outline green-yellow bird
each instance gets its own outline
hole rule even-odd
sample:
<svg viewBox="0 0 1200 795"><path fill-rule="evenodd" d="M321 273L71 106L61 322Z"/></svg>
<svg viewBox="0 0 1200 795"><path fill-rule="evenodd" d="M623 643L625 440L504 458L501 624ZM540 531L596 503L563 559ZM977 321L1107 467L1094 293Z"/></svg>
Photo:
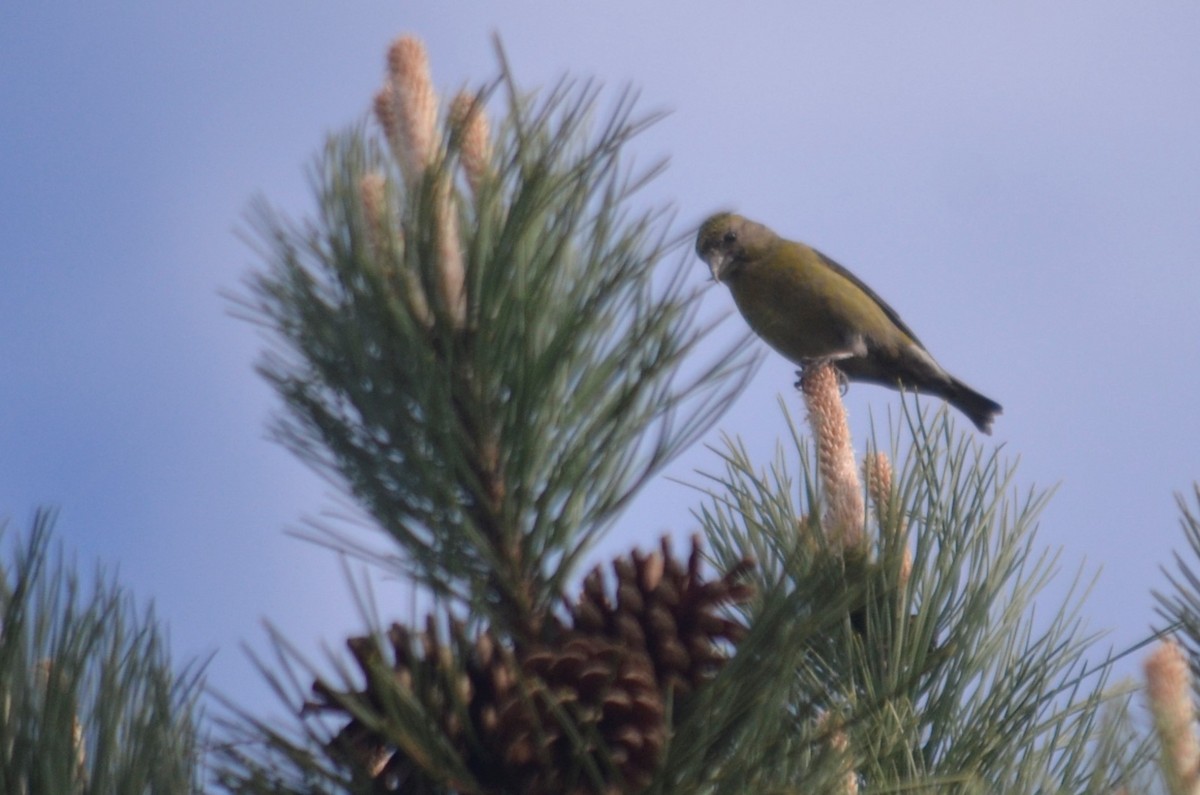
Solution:
<svg viewBox="0 0 1200 795"><path fill-rule="evenodd" d="M965 414L982 433L990 433L993 418L1002 411L1000 405L962 383L941 367L897 314L874 291L841 265L805 244L784 239L765 226L731 213L718 213L704 222L698 231L696 253L708 264L714 279L729 286L739 310L753 331L777 351L799 367L817 361L831 361L848 379L940 396Z"/></svg>

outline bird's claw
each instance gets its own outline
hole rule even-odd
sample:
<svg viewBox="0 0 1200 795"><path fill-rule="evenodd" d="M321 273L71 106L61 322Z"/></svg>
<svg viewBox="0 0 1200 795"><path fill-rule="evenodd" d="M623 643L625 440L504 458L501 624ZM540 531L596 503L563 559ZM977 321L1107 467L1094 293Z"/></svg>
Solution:
<svg viewBox="0 0 1200 795"><path fill-rule="evenodd" d="M794 388L801 389L806 371L828 364L834 372L838 381L839 393L842 397L848 392L849 380L846 375L835 363L840 357L824 357L804 361L796 372L797 380L794 384Z"/></svg>

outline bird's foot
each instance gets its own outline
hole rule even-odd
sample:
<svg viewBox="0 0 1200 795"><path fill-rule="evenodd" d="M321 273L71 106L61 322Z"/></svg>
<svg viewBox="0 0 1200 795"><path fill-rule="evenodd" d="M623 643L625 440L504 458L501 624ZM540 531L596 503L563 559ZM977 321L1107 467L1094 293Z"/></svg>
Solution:
<svg viewBox="0 0 1200 795"><path fill-rule="evenodd" d="M797 378L793 388L801 389L806 373L817 369L822 366L829 365L834 372L838 380L839 394L843 397L848 391L849 381L846 375L835 363L844 356L834 356L805 360L796 372Z"/></svg>

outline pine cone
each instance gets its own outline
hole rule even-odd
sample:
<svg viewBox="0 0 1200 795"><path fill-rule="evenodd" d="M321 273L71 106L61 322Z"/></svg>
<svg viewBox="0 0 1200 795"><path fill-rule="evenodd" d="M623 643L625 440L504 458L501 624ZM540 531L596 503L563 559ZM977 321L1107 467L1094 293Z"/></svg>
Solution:
<svg viewBox="0 0 1200 795"><path fill-rule="evenodd" d="M748 558L735 566L719 580L705 581L701 573L702 556L698 537L693 537L693 547L685 568L672 554L668 537L663 537L660 550L646 555L637 551L612 563L616 577L615 606L608 596L601 567L594 568L584 580L582 595L569 611L575 631L582 636L603 636L633 649L644 650L654 666L655 677L664 693L673 690L676 696L685 695L710 679L727 659L724 642L736 644L746 633L745 626L723 614L724 606L746 602L752 594L752 587L740 581L753 564Z"/></svg>
<svg viewBox="0 0 1200 795"><path fill-rule="evenodd" d="M719 580L703 580L698 539L685 565L675 560L665 537L660 550L647 555L637 552L615 561L615 604L609 599L599 567L585 578L581 597L568 612L572 629L548 617L542 642L527 648L509 648L488 631L470 638L461 624L453 624L444 643L432 616L421 634L394 623L388 633L386 650L376 637L352 637L347 643L367 682L363 691L343 693L315 683L316 701L306 707L348 714L349 720L328 745L329 753L375 792L440 793L456 791L597 794L640 791L650 784L661 762L668 734L664 707L668 695L682 696L712 677L726 659L725 645L741 640L746 628L722 614L723 607L749 599L751 588L739 581L751 564L744 560ZM402 706L417 707L410 725L401 725Z"/></svg>
<svg viewBox="0 0 1200 795"><path fill-rule="evenodd" d="M646 653L629 649L609 640L565 634L552 645L541 646L517 656L485 632L471 642L460 625L453 626L449 643L442 644L431 620L426 632L415 636L399 624L388 631L394 662L388 678L378 676L383 652L373 637L351 638L347 644L368 681L364 691L338 694L319 682L313 687L318 699L307 707L347 713L357 708L385 720L395 690L419 702L472 780L453 781L452 765L437 765L431 752L411 756L390 740L407 727L390 725L386 735L353 716L327 746L332 756L346 766L357 781L370 784L375 792L436 793L459 790L518 791L533 794L635 792L647 786L657 769L667 737L664 701Z"/></svg>
<svg viewBox="0 0 1200 795"><path fill-rule="evenodd" d="M424 715L434 719L442 735L441 749L451 749L456 759L476 782L503 783L505 772L490 753L480 753L478 748L491 749L497 728L498 704L513 699L520 668L488 632L470 640L461 624L452 624L448 643L442 643L432 616L425 631L416 635L397 623L387 632L393 660L389 677L378 676L384 653L373 636L351 638L346 642L367 681L364 691L340 694L318 681L313 687L317 700L306 707L353 714L356 708L385 722L392 711L385 706L402 696L419 702ZM417 754L420 764L392 741L354 716L327 745L331 756L346 765L356 779L370 779L376 792L439 793L455 788L453 766L437 764L436 748ZM418 742L429 733L415 726L409 736ZM390 727L389 737L404 733L408 727Z"/></svg>
<svg viewBox="0 0 1200 795"><path fill-rule="evenodd" d="M520 784L519 791L533 794L637 792L649 785L659 765L667 736L664 702L647 655L602 638L574 636L559 647L534 650L523 658L525 692L513 692L501 709L499 726L505 765Z"/></svg>

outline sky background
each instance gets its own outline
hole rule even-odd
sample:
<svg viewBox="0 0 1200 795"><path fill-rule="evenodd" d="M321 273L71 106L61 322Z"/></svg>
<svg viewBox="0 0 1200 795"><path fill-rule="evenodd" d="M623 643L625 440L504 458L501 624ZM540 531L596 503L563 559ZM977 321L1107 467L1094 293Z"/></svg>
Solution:
<svg viewBox="0 0 1200 795"><path fill-rule="evenodd" d="M264 341L223 299L258 262L237 232L250 199L260 194L296 218L313 207L304 174L327 133L364 118L383 76L385 48L401 32L425 38L437 84L447 93L486 81L497 71L490 36L499 32L521 86L547 86L565 73L640 88L645 109L672 112L631 147L640 163L668 156L672 165L645 198L676 203L680 231L716 209L733 208L818 247L853 270L890 302L946 368L1005 406L993 438L1018 465L1018 486L1059 487L1043 516L1038 544L1061 551L1058 589L1065 591L1077 569L1101 574L1083 613L1118 648L1143 636L1154 617L1152 589L1166 585L1160 569L1183 544L1173 497L1200 476L1200 5L1185 3L761 3L734 11L728 2L468 3L213 2L7 3L0 9L0 514L23 531L37 505L59 506L58 537L85 569L102 562L166 620L178 660L213 654L209 683L243 703L275 706L240 645L265 650L264 619L308 651L361 630L336 557L285 532L338 503L339 496L264 434L276 401L252 368ZM716 456L698 444L646 489L608 540L613 551L693 531L698 494L670 480L719 469ZM720 431L741 436L764 465L787 430L776 400L791 393L792 367L774 355L706 441L717 445ZM892 391L855 385L846 399L857 441L900 403ZM383 584L385 618L408 616L403 586ZM733 304L725 289L705 298L716 311ZM734 317L721 334L740 333Z"/></svg>

